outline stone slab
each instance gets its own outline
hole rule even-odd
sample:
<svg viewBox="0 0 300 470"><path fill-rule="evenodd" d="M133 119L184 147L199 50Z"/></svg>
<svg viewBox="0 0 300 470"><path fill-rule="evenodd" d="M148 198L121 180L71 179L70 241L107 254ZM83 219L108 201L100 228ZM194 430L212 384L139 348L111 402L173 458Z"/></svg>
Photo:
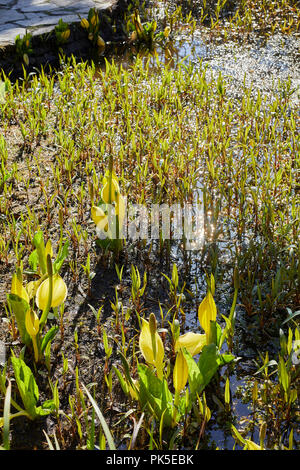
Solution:
<svg viewBox="0 0 300 470"><path fill-rule="evenodd" d="M88 14L90 8L95 7L100 10L104 10L113 6L117 0L5 0L0 0L0 46L13 44L17 34L22 36L26 34L26 29L31 30L32 34L36 35L44 33L45 27L48 31L51 25L53 29L58 22L60 18L69 23L80 21L79 16L83 17Z"/></svg>

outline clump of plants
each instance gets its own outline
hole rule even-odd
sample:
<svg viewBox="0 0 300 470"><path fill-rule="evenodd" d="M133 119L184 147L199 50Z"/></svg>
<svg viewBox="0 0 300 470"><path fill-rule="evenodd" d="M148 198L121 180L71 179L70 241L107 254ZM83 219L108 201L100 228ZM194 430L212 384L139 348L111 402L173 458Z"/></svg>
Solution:
<svg viewBox="0 0 300 470"><path fill-rule="evenodd" d="M70 36L70 28L68 24L66 23L65 23L61 18L55 28L55 33L57 45L60 47L65 44L66 44Z"/></svg>
<svg viewBox="0 0 300 470"><path fill-rule="evenodd" d="M16 36L15 41L16 54L18 58L22 60L28 67L29 63L29 55L33 53L32 44L32 35L29 33L27 33L22 37L19 35Z"/></svg>
<svg viewBox="0 0 300 470"><path fill-rule="evenodd" d="M144 45L150 49L156 44L160 44L166 41L169 36L170 32L170 27L168 26L165 27L164 31L156 32L157 26L157 22L154 20L142 24L138 10L134 10L136 11L132 14L127 22L127 29L129 33L129 38L131 43L137 44Z"/></svg>
<svg viewBox="0 0 300 470"><path fill-rule="evenodd" d="M94 46L96 46L101 49L105 49L105 42L101 36L100 33L100 24L99 15L96 9L92 7L89 11L87 19L83 18L80 23L82 28L85 29L88 35L88 38Z"/></svg>

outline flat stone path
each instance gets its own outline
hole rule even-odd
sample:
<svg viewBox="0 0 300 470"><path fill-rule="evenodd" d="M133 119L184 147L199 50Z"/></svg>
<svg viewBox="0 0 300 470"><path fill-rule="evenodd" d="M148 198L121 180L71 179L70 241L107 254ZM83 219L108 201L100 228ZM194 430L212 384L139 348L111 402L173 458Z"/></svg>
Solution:
<svg viewBox="0 0 300 470"><path fill-rule="evenodd" d="M95 7L99 10L104 10L116 4L115 0L0 0L0 46L4 46L10 44L14 44L16 35L25 36L26 30L33 35L42 34L50 31L57 25L60 18L67 23L80 21L79 15L86 18L90 8Z"/></svg>

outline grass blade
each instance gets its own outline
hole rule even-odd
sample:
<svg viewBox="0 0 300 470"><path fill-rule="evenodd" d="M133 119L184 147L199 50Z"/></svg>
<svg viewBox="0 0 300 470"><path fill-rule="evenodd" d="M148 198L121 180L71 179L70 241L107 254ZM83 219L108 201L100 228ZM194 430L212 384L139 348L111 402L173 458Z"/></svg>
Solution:
<svg viewBox="0 0 300 470"><path fill-rule="evenodd" d="M106 437L108 445L111 451L112 450L116 450L115 444L113 438L105 420L97 404L87 389L84 385L82 385L84 390L86 393L98 417L104 433Z"/></svg>

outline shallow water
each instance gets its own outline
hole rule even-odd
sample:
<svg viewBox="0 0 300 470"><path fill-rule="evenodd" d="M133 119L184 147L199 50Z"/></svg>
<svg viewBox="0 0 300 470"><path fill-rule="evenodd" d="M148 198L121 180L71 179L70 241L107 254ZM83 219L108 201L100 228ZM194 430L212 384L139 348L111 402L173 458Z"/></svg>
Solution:
<svg viewBox="0 0 300 470"><path fill-rule="evenodd" d="M174 67L191 62L195 65L199 64L207 66L207 77L217 78L220 71L226 83L226 93L233 98L242 95L245 88L251 88L254 95L259 91L269 101L279 93L279 80L290 80L293 95L290 99L290 105L294 107L299 106L300 96L300 72L299 36L285 37L278 34L266 40L258 37L249 43L241 44L230 41L225 43L221 41L212 43L205 39L201 31L196 31L192 37L182 35L169 45L169 49L156 49L160 62ZM238 365L238 371L230 375L230 385L232 397L231 411L234 416L241 420L246 422L252 410L248 405L243 402L242 395L236 393L239 388L243 389L251 376L249 370L253 373L255 369L254 359L258 356L259 346L251 343L247 322L237 304L237 315L234 351L240 358ZM230 432L215 420L208 429L208 445L217 446L221 449L232 449L235 442ZM197 253L191 253L188 275L190 283L187 287L193 292L205 294L205 278ZM231 279L226 279L216 294L216 301L221 313L228 316L232 298ZM196 332L200 331L195 302L191 301L184 305L186 320L185 324L186 330L191 330ZM226 266L226 257L230 259L230 249L236 234L232 233L232 237L217 242L221 257L221 262ZM171 258L179 268L179 276L184 276L186 272L184 264L182 250L175 244L171 251ZM131 50L119 56L119 61L124 67L128 67L135 57L135 51ZM277 338L272 338L268 346L276 353L278 349L278 343ZM256 442L260 442L257 430L252 438ZM153 68L157 59L153 57ZM150 56L145 53L145 61Z"/></svg>

